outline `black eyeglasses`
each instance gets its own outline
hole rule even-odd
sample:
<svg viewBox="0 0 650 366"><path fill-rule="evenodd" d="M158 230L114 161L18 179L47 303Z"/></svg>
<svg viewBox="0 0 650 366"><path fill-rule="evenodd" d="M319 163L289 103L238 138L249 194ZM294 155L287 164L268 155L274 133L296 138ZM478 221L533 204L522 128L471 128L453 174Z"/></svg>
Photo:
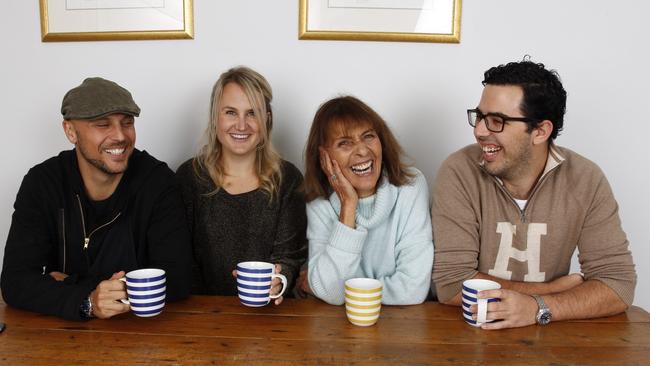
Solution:
<svg viewBox="0 0 650 366"><path fill-rule="evenodd" d="M499 113L488 113L484 114L478 109L468 109L467 112L469 125L475 128L481 120L485 120L486 127L489 131L497 133L502 132L507 121L511 121L524 122L528 123L535 122L539 122L539 120L530 118L522 117L512 117Z"/></svg>

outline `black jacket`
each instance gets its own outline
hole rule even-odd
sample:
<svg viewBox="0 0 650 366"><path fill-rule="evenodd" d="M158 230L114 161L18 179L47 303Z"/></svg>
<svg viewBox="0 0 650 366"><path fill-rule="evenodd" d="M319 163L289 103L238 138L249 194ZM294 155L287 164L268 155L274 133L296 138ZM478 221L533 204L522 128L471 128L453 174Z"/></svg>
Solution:
<svg viewBox="0 0 650 366"><path fill-rule="evenodd" d="M128 271L140 268L161 268L167 272L167 301L174 301L189 296L191 277L191 249L180 190L172 172L166 164L157 160L144 151L134 150L127 169L113 195L105 201L92 202L87 198L79 170L75 151L70 149L32 168L24 178L16 198L11 226L6 244L2 274L0 281L3 297L7 304L24 309L74 320L81 319L79 309L82 302L98 284L120 270ZM58 271L70 276L63 282L55 281L48 273Z"/></svg>

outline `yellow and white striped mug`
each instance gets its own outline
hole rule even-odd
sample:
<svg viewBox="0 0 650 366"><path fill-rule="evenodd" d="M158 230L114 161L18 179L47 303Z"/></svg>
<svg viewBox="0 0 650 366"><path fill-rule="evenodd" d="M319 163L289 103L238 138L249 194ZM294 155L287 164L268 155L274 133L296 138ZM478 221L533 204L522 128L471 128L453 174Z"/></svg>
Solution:
<svg viewBox="0 0 650 366"><path fill-rule="evenodd" d="M382 289L383 287L381 282L375 279L365 278L354 278L345 281L345 298L346 314L348 319L352 324L360 326L370 326L375 324L378 319L381 307Z"/></svg>

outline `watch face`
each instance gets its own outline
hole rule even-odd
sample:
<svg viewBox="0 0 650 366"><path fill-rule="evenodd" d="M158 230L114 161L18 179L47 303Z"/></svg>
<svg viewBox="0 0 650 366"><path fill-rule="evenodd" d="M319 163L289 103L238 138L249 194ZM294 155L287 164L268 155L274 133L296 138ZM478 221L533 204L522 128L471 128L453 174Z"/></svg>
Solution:
<svg viewBox="0 0 650 366"><path fill-rule="evenodd" d="M81 306L80 310L83 316L90 318L92 317L92 305L89 299L88 298L83 300Z"/></svg>
<svg viewBox="0 0 650 366"><path fill-rule="evenodd" d="M550 323L551 319L551 313L547 311L540 311L540 313L538 316L538 323L542 325L546 325L546 324Z"/></svg>

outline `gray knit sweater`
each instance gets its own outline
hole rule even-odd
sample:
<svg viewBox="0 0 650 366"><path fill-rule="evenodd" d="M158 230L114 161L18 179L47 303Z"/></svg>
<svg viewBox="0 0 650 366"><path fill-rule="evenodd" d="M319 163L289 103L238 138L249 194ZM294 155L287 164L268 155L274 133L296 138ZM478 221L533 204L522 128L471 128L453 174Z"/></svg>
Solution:
<svg viewBox="0 0 650 366"><path fill-rule="evenodd" d="M282 272L287 278L290 286L284 294L290 294L299 269L307 256L305 200L298 190L303 179L299 170L289 162L282 160L282 180L278 198L269 204L269 195L260 189L245 193L232 195L222 189L212 195L205 195L215 189L215 185L204 170L200 178L195 175L191 158L178 168L177 175L182 187L188 225L191 231L194 260L192 294L224 295L237 295L236 282L231 273L238 263L244 261L263 261L282 264Z"/></svg>

